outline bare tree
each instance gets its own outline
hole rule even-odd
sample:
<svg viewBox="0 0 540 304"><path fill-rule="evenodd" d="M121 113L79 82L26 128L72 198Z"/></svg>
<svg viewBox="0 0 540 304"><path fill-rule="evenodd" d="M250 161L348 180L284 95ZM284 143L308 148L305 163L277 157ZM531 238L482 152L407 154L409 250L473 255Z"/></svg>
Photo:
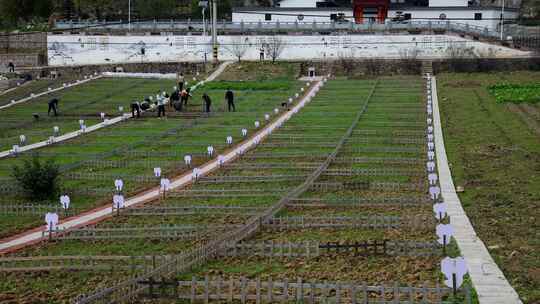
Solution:
<svg viewBox="0 0 540 304"><path fill-rule="evenodd" d="M267 56L272 58L272 62L274 63L278 59L282 52L285 46L285 43L283 39L277 36L272 36L268 41L263 47Z"/></svg>
<svg viewBox="0 0 540 304"><path fill-rule="evenodd" d="M231 38L231 44L230 44L225 48L238 59L239 63L244 55L245 55L251 44L249 42L249 37L235 36Z"/></svg>

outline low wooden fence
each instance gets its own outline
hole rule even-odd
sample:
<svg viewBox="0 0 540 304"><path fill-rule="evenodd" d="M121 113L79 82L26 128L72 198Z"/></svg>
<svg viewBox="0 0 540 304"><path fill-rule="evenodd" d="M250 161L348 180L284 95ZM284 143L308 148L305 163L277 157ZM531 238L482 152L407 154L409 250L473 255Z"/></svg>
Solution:
<svg viewBox="0 0 540 304"><path fill-rule="evenodd" d="M413 206L432 204L430 200L425 197L407 196L396 196L394 197L366 198L342 199L331 199L309 198L302 198L291 200L286 206L290 208L349 208L353 207L378 206Z"/></svg>
<svg viewBox="0 0 540 304"><path fill-rule="evenodd" d="M276 281L271 278L264 280L260 278L250 279L243 277L226 280L220 277L212 279L205 277L202 281L193 276L191 281L164 281L148 280L139 282L147 286L145 296L149 298L164 298L188 300L192 303L208 303L212 301L221 301L247 303L278 303L353 303L402 304L426 303L441 304L454 302L447 299L453 294L453 289L427 283L417 287L406 286L396 282L388 285L369 286L365 283L349 282L307 282L300 278L293 280L284 279L280 281ZM471 290L465 287L459 290L459 296L464 299L459 303L471 304Z"/></svg>
<svg viewBox="0 0 540 304"><path fill-rule="evenodd" d="M306 217L302 216L294 217L273 217L263 224L263 228L283 231L293 229L306 229L319 228L317 229L330 228L334 229L341 228L352 228L375 229L387 229L410 228L414 229L429 228L435 228L436 222L435 218L430 215L402 216L369 215L371 216L343 217Z"/></svg>
<svg viewBox="0 0 540 304"><path fill-rule="evenodd" d="M420 192L427 191L427 185L424 183L410 183L388 182L375 182L367 180L366 181L350 182L323 182L313 183L310 189L312 191L328 192L337 191L350 190L381 191L390 192L409 191L413 191Z"/></svg>
<svg viewBox="0 0 540 304"><path fill-rule="evenodd" d="M44 216L48 212L52 212L60 214L64 216L70 216L78 214L83 210L76 208L70 208L66 210L62 208L61 204L53 205L27 204L0 204L0 215L30 216Z"/></svg>
<svg viewBox="0 0 540 304"><path fill-rule="evenodd" d="M324 176L387 176L422 176L426 175L425 170L419 169L413 169L391 168L339 168L335 169L327 169L323 175Z"/></svg>
<svg viewBox="0 0 540 304"><path fill-rule="evenodd" d="M202 214L209 215L228 215L233 214L241 216L247 216L256 215L261 213L267 208L261 207L228 206L211 206L198 205L194 206L152 206L133 208L120 209L120 215L135 216L175 216L198 215Z"/></svg>

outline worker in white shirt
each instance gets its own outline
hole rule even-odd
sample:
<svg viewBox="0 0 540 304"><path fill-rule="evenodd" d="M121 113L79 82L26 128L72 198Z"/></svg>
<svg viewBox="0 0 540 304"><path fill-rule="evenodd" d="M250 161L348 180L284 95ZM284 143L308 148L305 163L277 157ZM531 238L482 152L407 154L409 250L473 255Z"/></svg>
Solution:
<svg viewBox="0 0 540 304"><path fill-rule="evenodd" d="M162 114L165 118L165 109L166 99L160 92L157 96L158 115L158 117L161 117Z"/></svg>

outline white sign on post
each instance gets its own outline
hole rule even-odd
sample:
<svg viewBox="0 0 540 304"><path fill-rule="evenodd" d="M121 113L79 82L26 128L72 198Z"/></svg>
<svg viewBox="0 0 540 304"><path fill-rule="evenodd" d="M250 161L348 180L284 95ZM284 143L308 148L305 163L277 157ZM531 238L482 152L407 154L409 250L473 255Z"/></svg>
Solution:
<svg viewBox="0 0 540 304"><path fill-rule="evenodd" d="M433 211L435 214L435 218L441 220L447 216L447 207L446 203L442 202L441 203L437 203L433 205Z"/></svg>
<svg viewBox="0 0 540 304"><path fill-rule="evenodd" d="M436 184L438 180L438 175L435 173L430 173L428 176L428 180L430 185L436 185Z"/></svg>
<svg viewBox="0 0 540 304"><path fill-rule="evenodd" d="M115 194L113 197L113 205L115 209L120 209L124 208L124 205L125 201L124 196L119 194Z"/></svg>
<svg viewBox="0 0 540 304"><path fill-rule="evenodd" d="M453 229L452 225L448 224L438 224L436 228L436 233L439 238L437 239L438 243L444 246L446 246L453 235L454 230Z"/></svg>
<svg viewBox="0 0 540 304"><path fill-rule="evenodd" d="M83 124L84 126L84 120L80 119L79 121L79 125L82 127Z"/></svg>
<svg viewBox="0 0 540 304"><path fill-rule="evenodd" d="M462 257L453 258L447 257L441 261L441 270L447 279L444 281L445 285L455 290L461 286L463 282L463 276L468 273L467 267L468 269L465 259Z"/></svg>
<svg viewBox="0 0 540 304"><path fill-rule="evenodd" d="M428 156L428 160L433 161L435 156L435 152L433 151L428 151L427 156Z"/></svg>
<svg viewBox="0 0 540 304"><path fill-rule="evenodd" d="M429 192L432 199L438 199L438 198L440 194L440 188L436 186L434 186L429 188Z"/></svg>
<svg viewBox="0 0 540 304"><path fill-rule="evenodd" d="M54 136L58 136L59 134L60 129L59 128L58 126L54 126L53 128L53 132Z"/></svg>
<svg viewBox="0 0 540 304"><path fill-rule="evenodd" d="M198 168L194 168L192 173L192 177L195 181L196 180L199 178L200 173L200 169Z"/></svg>
<svg viewBox="0 0 540 304"><path fill-rule="evenodd" d="M433 120L431 118L427 118L427 124L430 125L432 124Z"/></svg>
<svg viewBox="0 0 540 304"><path fill-rule="evenodd" d="M298 98L299 96L299 94L297 92L295 95L295 98Z"/></svg>
<svg viewBox="0 0 540 304"><path fill-rule="evenodd" d="M225 157L223 155L219 155L217 159L218 161L218 163L220 166L224 164L225 160Z"/></svg>
<svg viewBox="0 0 540 304"><path fill-rule="evenodd" d="M69 209L70 203L70 197L67 195L62 195L60 198L60 202L64 210L65 208L65 210Z"/></svg>
<svg viewBox="0 0 540 304"><path fill-rule="evenodd" d="M46 229L49 231L56 230L59 220L58 214L49 212L45 214Z"/></svg>
<svg viewBox="0 0 540 304"><path fill-rule="evenodd" d="M432 126L428 126L428 128L427 129L429 134L432 134L434 130Z"/></svg>
<svg viewBox="0 0 540 304"><path fill-rule="evenodd" d="M255 124L255 128L259 128L260 126L260 122L259 121L255 121L254 126Z"/></svg>
<svg viewBox="0 0 540 304"><path fill-rule="evenodd" d="M226 139L226 143L229 145L231 145L233 143L233 139L232 136L228 136Z"/></svg>
<svg viewBox="0 0 540 304"><path fill-rule="evenodd" d="M170 180L166 178L162 178L160 182L161 188L161 189L163 192L171 190L170 189Z"/></svg>
<svg viewBox="0 0 540 304"><path fill-rule="evenodd" d="M192 165L191 164L192 159L191 155L186 155L184 158L185 164L188 166Z"/></svg>
<svg viewBox="0 0 540 304"><path fill-rule="evenodd" d="M20 135L20 142L21 146L25 146L24 145L26 142L26 136L24 135Z"/></svg>
<svg viewBox="0 0 540 304"><path fill-rule="evenodd" d="M293 98L289 98L288 103L289 101L289 104L293 102Z"/></svg>
<svg viewBox="0 0 540 304"><path fill-rule="evenodd" d="M265 116L264 116L266 121L268 121L270 119L270 115L269 114L265 114Z"/></svg>
<svg viewBox="0 0 540 304"><path fill-rule="evenodd" d="M101 120L105 120L105 118L106 114L103 112L100 113Z"/></svg>
<svg viewBox="0 0 540 304"><path fill-rule="evenodd" d="M431 151L433 151L435 147L434 143L432 142L428 142L427 147L428 145L428 150Z"/></svg>
<svg viewBox="0 0 540 304"><path fill-rule="evenodd" d="M116 190L118 191L122 191L124 184L122 180L120 179L116 179L114 183L115 187Z"/></svg>
<svg viewBox="0 0 540 304"><path fill-rule="evenodd" d="M156 167L153 169L155 177L158 178L161 176L161 169L160 167Z"/></svg>
<svg viewBox="0 0 540 304"><path fill-rule="evenodd" d="M86 132L86 125L82 124L84 125L79 126L81 127L81 132L84 132L82 133Z"/></svg>
<svg viewBox="0 0 540 304"><path fill-rule="evenodd" d="M247 136L248 132L248 130L244 128L243 130L242 128L242 136L245 137Z"/></svg>
<svg viewBox="0 0 540 304"><path fill-rule="evenodd" d="M212 146L208 146L207 148L207 152L209 157L212 157L214 153L214 147Z"/></svg>
<svg viewBox="0 0 540 304"><path fill-rule="evenodd" d="M277 108L275 108L274 111L275 114L278 114L279 113L279 109Z"/></svg>
<svg viewBox="0 0 540 304"><path fill-rule="evenodd" d="M426 165L428 172L433 172L435 169L435 162L433 161L428 161L426 164Z"/></svg>
<svg viewBox="0 0 540 304"><path fill-rule="evenodd" d="M433 134L428 134L427 137L428 142L432 142L434 139L434 138Z"/></svg>
<svg viewBox="0 0 540 304"><path fill-rule="evenodd" d="M304 92L304 88L302 86L301 91L302 92Z"/></svg>

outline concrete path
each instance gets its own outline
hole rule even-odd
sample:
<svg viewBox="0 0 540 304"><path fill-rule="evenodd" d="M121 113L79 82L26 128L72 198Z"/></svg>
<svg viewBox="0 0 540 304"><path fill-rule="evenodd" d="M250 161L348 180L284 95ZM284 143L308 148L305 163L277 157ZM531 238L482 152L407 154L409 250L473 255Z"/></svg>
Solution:
<svg viewBox="0 0 540 304"><path fill-rule="evenodd" d="M94 125L86 128L85 133L79 130L68 133L54 138L54 141L47 140L24 146L19 147L19 153L28 151L44 147L61 142L75 138L82 135L96 131L105 127L110 126L131 118L130 114L127 113L122 116L119 116ZM232 62L223 62L212 74L208 76L206 80L202 81L191 87L192 92L202 85L206 82L212 81L218 77ZM13 149L0 152L0 159L7 157L13 154ZM121 73L123 74L132 75L129 77L135 77L140 73ZM39 94L35 97L44 95L54 91L51 91ZM103 75L108 76L117 73L107 73ZM104 76L97 76L92 79L97 79ZM88 78L85 82L92 80ZM22 100L14 104L22 102Z"/></svg>
<svg viewBox="0 0 540 304"><path fill-rule="evenodd" d="M481 304L515 304L522 303L519 298L516 292L506 279L504 275L492 258L483 242L478 238L470 221L465 213L455 189L448 163L443 136L438 101L436 77L432 77L432 92L435 141L437 162L442 196L448 207L448 213L450 217L450 221L454 229L454 235L462 255L465 259L469 268L469 274Z"/></svg>
<svg viewBox="0 0 540 304"><path fill-rule="evenodd" d="M22 103L29 101L33 99L63 90L69 88L83 84L103 77L103 76L100 75L96 76L92 75L88 78L83 80L78 80L74 83L68 84L64 87L64 86L58 88L45 91L41 93L39 93L11 102L8 104L0 106L0 110L2 110L13 106Z"/></svg>
<svg viewBox="0 0 540 304"><path fill-rule="evenodd" d="M289 111L283 112L278 118L274 120L247 140L241 143L223 155L224 164L232 162L239 157L240 153L245 152L256 146L258 142L262 142L267 137L295 114L309 102L313 96L317 93L323 82L316 82L310 89L300 101L300 102ZM45 240L43 233L45 226L41 227L4 240L0 241L0 254L10 252L35 243ZM105 206L86 213L65 220L58 225L58 229L72 229L88 225L102 220L111 216L113 211L111 206ZM153 189L125 200L125 208L152 201L158 199L161 194L159 187ZM184 187L192 182L192 172L189 172L171 181L171 189L176 189ZM217 158L199 167L199 177L205 176L220 168ZM111 187L113 182L111 179Z"/></svg>

